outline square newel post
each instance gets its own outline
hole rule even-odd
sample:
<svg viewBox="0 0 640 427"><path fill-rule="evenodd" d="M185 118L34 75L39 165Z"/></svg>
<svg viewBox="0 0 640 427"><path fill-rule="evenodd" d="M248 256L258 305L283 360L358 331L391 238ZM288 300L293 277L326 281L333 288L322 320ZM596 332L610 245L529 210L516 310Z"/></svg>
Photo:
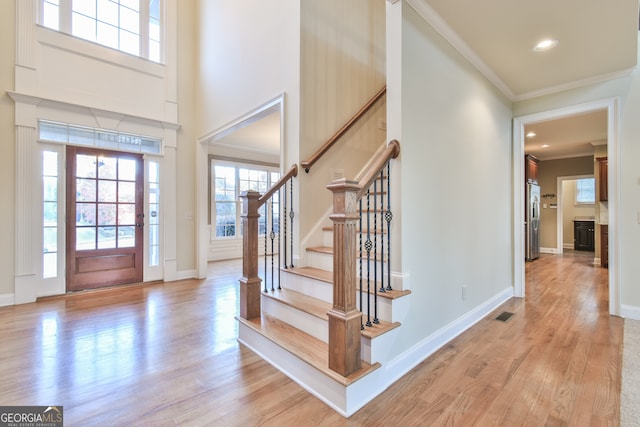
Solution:
<svg viewBox="0 0 640 427"><path fill-rule="evenodd" d="M328 312L329 320L329 368L346 377L361 368L361 314L356 307L356 234L359 217L357 209L357 194L360 188L357 182L347 180L343 178L332 182L327 188L333 192L333 204L334 212L330 217L333 222L333 244L334 248L333 267L333 308Z"/></svg>
<svg viewBox="0 0 640 427"><path fill-rule="evenodd" d="M260 193L253 191L242 192L241 197L243 201L241 214L243 235L243 247L242 276L240 280L240 317L247 319L255 318L260 316L261 280L258 276L258 227L259 213L258 213Z"/></svg>

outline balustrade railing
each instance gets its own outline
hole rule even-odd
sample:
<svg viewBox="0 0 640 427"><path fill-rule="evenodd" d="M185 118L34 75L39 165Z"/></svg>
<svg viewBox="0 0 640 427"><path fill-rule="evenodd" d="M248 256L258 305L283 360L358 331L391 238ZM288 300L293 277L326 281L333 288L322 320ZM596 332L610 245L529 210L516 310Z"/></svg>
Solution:
<svg viewBox="0 0 640 427"><path fill-rule="evenodd" d="M254 191L242 192L241 197L243 201L242 206L243 263L242 267L243 275L240 280L240 317L250 319L260 316L260 293L262 280L259 276L258 268L259 260L258 252L259 242L259 209L264 205L268 206L271 214L265 216L264 235L264 291L268 291L268 283L274 291L276 282L280 288L280 268L281 262L280 245L283 249L284 267L293 267L293 221L294 217L293 204L293 179L298 173L298 167L295 163L264 195ZM283 235L281 240L280 235L281 207L284 214ZM287 211L291 222L291 231L287 234ZM288 244L291 249L289 261L286 248ZM285 197L289 183L289 198ZM276 280L275 258L278 264ZM269 276L269 256L270 260L271 273Z"/></svg>
<svg viewBox="0 0 640 427"><path fill-rule="evenodd" d="M377 293L391 290L390 257L390 223L392 219L390 188L390 160L398 156L400 148L399 142L393 139L360 178L354 181L342 178L327 186L333 193L333 213L331 217L333 224L334 257L333 262L333 306L329 313L329 368L346 377L361 368L360 341L361 328L377 323ZM386 234L386 241L382 239L381 248L387 245L386 259L382 248L378 257L378 235ZM381 280L378 289L378 264L383 279L385 260L387 264L387 281ZM384 203L378 210L378 202L387 196L386 211ZM364 322L362 313L365 298L367 315ZM359 287L356 278L356 270L359 265ZM357 294L360 302L360 311L356 305ZM378 189L378 185L387 186L384 191ZM360 235L358 248L356 246L356 237ZM386 231L382 221L383 217L387 224ZM376 228L380 218L381 229ZM362 238L366 233L366 239L363 244ZM370 313L373 304L373 315Z"/></svg>

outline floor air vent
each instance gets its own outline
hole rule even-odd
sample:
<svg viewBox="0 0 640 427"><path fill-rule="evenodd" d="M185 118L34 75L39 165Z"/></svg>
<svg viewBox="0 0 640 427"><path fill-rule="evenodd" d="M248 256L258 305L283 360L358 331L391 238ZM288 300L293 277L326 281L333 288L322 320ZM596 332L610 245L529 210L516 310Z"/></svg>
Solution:
<svg viewBox="0 0 640 427"><path fill-rule="evenodd" d="M515 313L508 312L504 311L506 312L503 312L498 316L494 319L497 320L504 322L508 321L513 315Z"/></svg>

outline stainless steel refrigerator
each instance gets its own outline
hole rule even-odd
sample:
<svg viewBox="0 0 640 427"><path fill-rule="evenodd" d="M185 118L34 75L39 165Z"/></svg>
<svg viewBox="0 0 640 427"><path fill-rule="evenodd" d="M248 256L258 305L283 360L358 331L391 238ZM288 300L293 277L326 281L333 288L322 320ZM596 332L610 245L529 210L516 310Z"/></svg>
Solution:
<svg viewBox="0 0 640 427"><path fill-rule="evenodd" d="M525 246L526 260L531 261L538 258L540 254L539 231L540 233L540 187L536 184L532 183L528 183L526 187L526 203L525 238Z"/></svg>

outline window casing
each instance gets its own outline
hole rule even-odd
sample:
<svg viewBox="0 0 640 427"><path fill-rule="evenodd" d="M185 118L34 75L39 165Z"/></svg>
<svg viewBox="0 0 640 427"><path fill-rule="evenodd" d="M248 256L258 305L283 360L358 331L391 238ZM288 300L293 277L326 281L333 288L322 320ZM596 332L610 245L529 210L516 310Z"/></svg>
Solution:
<svg viewBox="0 0 640 427"><path fill-rule="evenodd" d="M151 60L159 63L163 62L162 53L162 0L40 0L40 22L42 26L130 54Z"/></svg>
<svg viewBox="0 0 640 427"><path fill-rule="evenodd" d="M255 165L234 164L211 160L211 184L212 188L211 207L211 222L214 228L213 239L226 239L241 238L242 232L240 225L241 203L240 195L246 191L252 190L264 194L280 177L279 171L274 167ZM273 203L266 203L259 210L259 234L264 235L272 230L278 234L279 202L279 196L276 192L273 199Z"/></svg>

